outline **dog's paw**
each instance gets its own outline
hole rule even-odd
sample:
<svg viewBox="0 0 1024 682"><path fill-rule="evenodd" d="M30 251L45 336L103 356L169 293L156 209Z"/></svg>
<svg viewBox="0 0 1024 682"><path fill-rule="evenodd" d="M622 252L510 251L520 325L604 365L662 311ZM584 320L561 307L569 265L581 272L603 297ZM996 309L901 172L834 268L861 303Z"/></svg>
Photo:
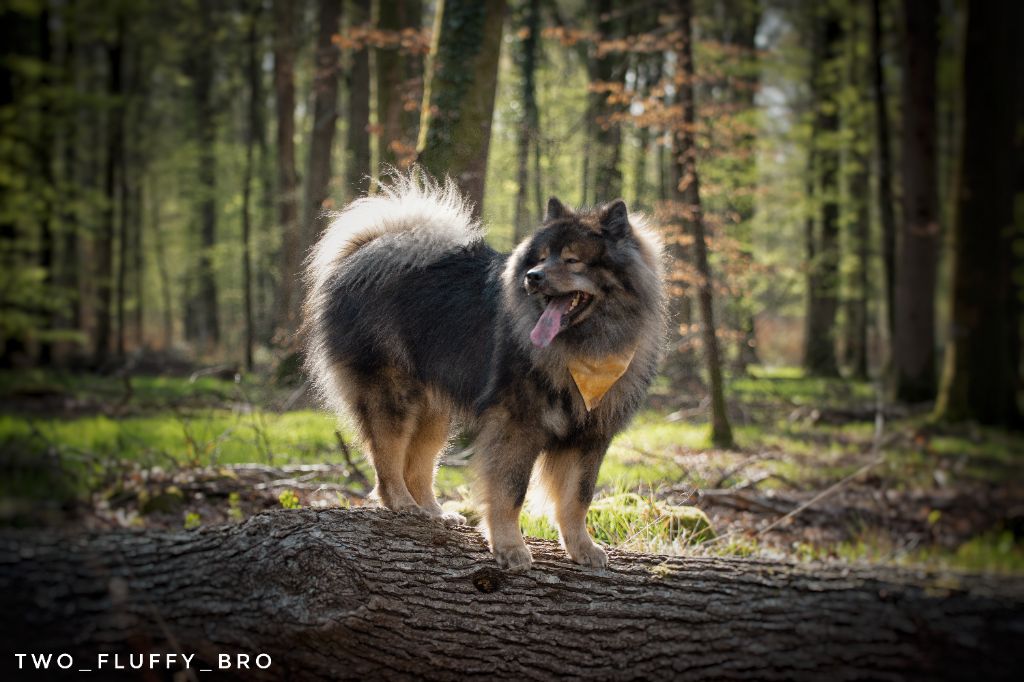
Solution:
<svg viewBox="0 0 1024 682"><path fill-rule="evenodd" d="M588 566L596 568L603 568L607 566L609 560L607 554L604 549L591 541L588 544L568 550L571 559L575 562L583 566Z"/></svg>
<svg viewBox="0 0 1024 682"><path fill-rule="evenodd" d="M528 548L524 545L513 545L505 547L497 547L493 549L493 553L498 566L503 569L516 572L526 571L531 567L533 562L531 554Z"/></svg>

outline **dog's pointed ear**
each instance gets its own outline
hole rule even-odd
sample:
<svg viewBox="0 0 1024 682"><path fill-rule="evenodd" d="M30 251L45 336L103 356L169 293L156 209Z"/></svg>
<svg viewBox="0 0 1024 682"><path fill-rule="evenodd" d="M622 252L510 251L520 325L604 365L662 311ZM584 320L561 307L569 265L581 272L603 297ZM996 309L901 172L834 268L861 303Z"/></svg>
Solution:
<svg viewBox="0 0 1024 682"><path fill-rule="evenodd" d="M613 239L621 239L627 237L631 232L631 228L628 216L628 209L623 199L617 199L605 206L601 213L601 226L604 233Z"/></svg>
<svg viewBox="0 0 1024 682"><path fill-rule="evenodd" d="M566 217L571 212L556 197L552 196L548 199L544 223L548 222Z"/></svg>

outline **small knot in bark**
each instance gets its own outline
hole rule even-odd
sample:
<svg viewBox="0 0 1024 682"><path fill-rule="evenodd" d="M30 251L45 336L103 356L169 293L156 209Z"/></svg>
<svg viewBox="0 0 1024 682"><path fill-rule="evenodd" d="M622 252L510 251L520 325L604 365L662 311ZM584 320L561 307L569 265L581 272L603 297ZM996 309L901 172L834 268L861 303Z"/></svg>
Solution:
<svg viewBox="0 0 1024 682"><path fill-rule="evenodd" d="M483 593L492 593L498 591L501 587L503 583L503 577L500 571L488 567L480 569L471 575L471 580L477 590Z"/></svg>

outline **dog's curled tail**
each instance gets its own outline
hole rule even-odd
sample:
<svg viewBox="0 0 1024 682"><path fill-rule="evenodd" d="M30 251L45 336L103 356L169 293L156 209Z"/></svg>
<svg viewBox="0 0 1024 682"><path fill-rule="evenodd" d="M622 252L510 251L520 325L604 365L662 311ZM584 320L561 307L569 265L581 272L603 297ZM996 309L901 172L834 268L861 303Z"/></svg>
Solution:
<svg viewBox="0 0 1024 682"><path fill-rule="evenodd" d="M427 264L453 249L466 245L482 238L480 223L472 217L473 204L462 196L450 177L439 183L419 168L406 172L390 171L388 180L378 185L376 194L357 199L333 216L330 224L310 253L305 266L305 282L307 287L306 312L326 290L330 281L345 273L347 261L373 241L388 235L403 236L388 252L386 260L376 260L372 273L367 272L357 279L367 285L386 279L389 273Z"/></svg>
<svg viewBox="0 0 1024 682"><path fill-rule="evenodd" d="M312 249L305 263L304 278L306 287L301 334L305 345L307 370L328 403L335 403L338 395L327 353L328 341L325 321L334 295L341 287L350 291L368 290L409 269L428 265L446 254L483 238L480 223L472 217L473 203L462 196L450 177L439 183L417 167L404 173L392 169L378 186L376 194L357 199L333 216L329 226ZM383 238L388 238L384 249L368 249L369 245Z"/></svg>

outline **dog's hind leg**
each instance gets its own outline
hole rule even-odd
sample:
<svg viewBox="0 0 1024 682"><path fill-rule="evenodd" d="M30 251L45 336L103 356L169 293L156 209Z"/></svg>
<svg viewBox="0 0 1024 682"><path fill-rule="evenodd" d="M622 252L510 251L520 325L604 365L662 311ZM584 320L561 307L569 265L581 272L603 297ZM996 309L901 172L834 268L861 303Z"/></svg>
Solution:
<svg viewBox="0 0 1024 682"><path fill-rule="evenodd" d="M407 450L413 433L421 404L421 396L413 396L410 391L398 389L395 382L389 382L383 376L377 384L364 384L364 392L355 402L355 412L365 440L376 475L376 484L373 494L386 507L395 511L408 511L423 512L406 485L404 474Z"/></svg>
<svg viewBox="0 0 1024 682"><path fill-rule="evenodd" d="M591 539L586 527L586 515L593 497L599 469L607 444L602 446L560 451L545 454L540 467L540 479L554 505L555 519L559 528L560 540L566 551L575 562L585 566L604 567L608 562L607 553Z"/></svg>
<svg viewBox="0 0 1024 682"><path fill-rule="evenodd" d="M437 459L448 439L451 419L451 413L448 406L428 398L419 411L416 423L406 451L404 477L407 488L418 504L428 515L457 523L465 523L465 518L455 513L445 513L435 498L433 487Z"/></svg>

